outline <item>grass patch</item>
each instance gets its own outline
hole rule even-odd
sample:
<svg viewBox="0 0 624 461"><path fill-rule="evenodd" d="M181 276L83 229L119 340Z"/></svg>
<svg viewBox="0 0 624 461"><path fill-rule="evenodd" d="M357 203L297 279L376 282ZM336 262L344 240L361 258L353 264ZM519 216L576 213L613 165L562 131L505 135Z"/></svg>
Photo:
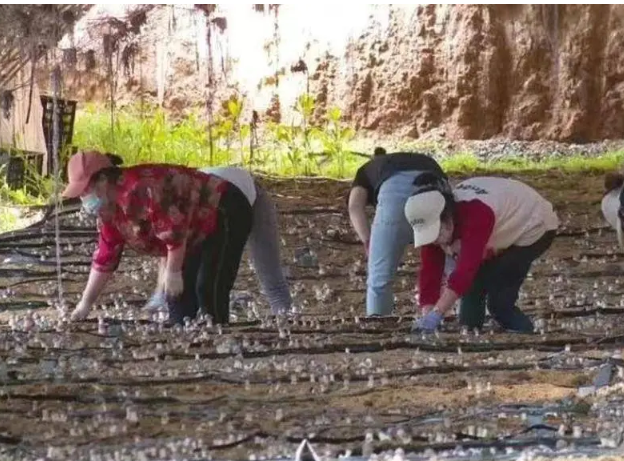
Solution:
<svg viewBox="0 0 624 461"><path fill-rule="evenodd" d="M592 157L577 155L539 160L534 160L518 156L488 162L480 160L477 156L471 153L461 153L440 159L440 163L444 170L450 174L485 173L491 172L504 173L523 173L550 170L557 170L571 173L594 172L606 172L620 169L624 164L624 151L615 151Z"/></svg>
<svg viewBox="0 0 624 461"><path fill-rule="evenodd" d="M592 172L605 172L615 170L620 168L624 162L624 151L617 151L608 153L594 157L588 157L577 155L560 158L547 159L540 161L533 161L527 160L514 162L514 159L502 160L494 163L492 167L510 172L521 171L558 170L571 173Z"/></svg>
<svg viewBox="0 0 624 461"><path fill-rule="evenodd" d="M242 100L230 99L216 116L211 131L197 112L181 120L173 120L158 108L143 110L131 106L117 112L113 130L110 124L110 115L105 108L91 105L78 112L74 132L75 147L117 153L124 158L126 165L146 163L172 163L195 167L226 165L244 166L253 171L286 177L303 176L320 176L338 179L352 179L357 170L367 159L353 152L356 132L343 124L341 110L331 107L320 120L312 119L315 101L304 94L297 103L296 112L300 119L298 125L268 123L255 127L241 122ZM450 175L529 173L552 169L572 173L592 172L597 173L619 169L624 162L624 150L593 157L575 156L549 158L539 161L520 156L485 162L469 151L445 155L440 144L432 141L414 141L406 144L412 147L399 150L431 152ZM28 193L26 189L12 190L0 183L0 204L21 205L41 205L49 202L54 190L54 181L49 178L35 179L37 194ZM1 230L14 226L20 220L5 208L0 214ZM255 141L252 149L251 138Z"/></svg>
<svg viewBox="0 0 624 461"><path fill-rule="evenodd" d="M192 167L203 167L213 165L243 165L253 170L281 176L324 176L339 179L349 179L367 159L352 153L355 133L342 125L340 112L335 108L329 110L324 122L313 126L305 117L311 117L311 101L306 100L300 103L303 122L301 126L268 124L260 130L258 144L251 153L249 139L252 134L248 125L240 125L240 108L231 108L218 115L211 133L213 146L211 155L209 130L197 113L177 122L171 120L159 109L151 110L148 115L141 115L137 108L130 107L118 112L115 129L111 130L109 113L95 106L89 106L78 114L75 127L74 144L80 148L114 152L123 157L127 165L152 162L181 164ZM624 150L593 157L579 155L536 160L518 156L492 161L483 161L471 152L461 152L446 156L435 142L420 143L414 142L411 150L432 152L446 171L453 175L495 171L512 173L556 169L568 172L607 171L619 168L624 161Z"/></svg>
<svg viewBox="0 0 624 461"><path fill-rule="evenodd" d="M172 120L159 107L144 112L133 106L118 111L115 122L111 129L110 116L103 108L92 105L78 113L75 125L74 144L81 149L92 149L105 152L113 152L123 157L126 165L145 163L173 163L193 167L201 167L223 165L241 165L257 171L286 176L302 175L309 176L319 175L344 178L352 174L361 158L348 153L349 142L355 137L355 132L343 124L341 111L336 108L329 108L320 121L312 122L315 102L310 96L304 95L298 99L296 111L299 115L300 123L291 125L270 123L260 126L241 123L242 100L231 99L215 117L214 124L210 129L197 112L179 121Z"/></svg>
<svg viewBox="0 0 624 461"><path fill-rule="evenodd" d="M21 223L18 215L14 209L2 206L0 206L0 232L7 232L19 228Z"/></svg>
<svg viewBox="0 0 624 461"><path fill-rule="evenodd" d="M123 157L126 164L131 165L142 163L173 163L195 167L206 166L210 160L210 145L206 127L195 113L178 123L172 123L161 110L154 110L150 116L143 116L135 108L131 107L118 112L116 117L114 131L111 127L109 114L95 106L90 106L78 112L74 130L74 145L81 149L90 149L106 152L113 152ZM216 149L217 156L212 159L213 164L229 163L234 159L223 155L223 149Z"/></svg>
<svg viewBox="0 0 624 461"><path fill-rule="evenodd" d="M483 163L477 156L470 152L463 152L461 153L453 154L449 156L438 158L440 164L445 171L450 174L456 173L461 174L473 173L479 170L485 169L485 165Z"/></svg>

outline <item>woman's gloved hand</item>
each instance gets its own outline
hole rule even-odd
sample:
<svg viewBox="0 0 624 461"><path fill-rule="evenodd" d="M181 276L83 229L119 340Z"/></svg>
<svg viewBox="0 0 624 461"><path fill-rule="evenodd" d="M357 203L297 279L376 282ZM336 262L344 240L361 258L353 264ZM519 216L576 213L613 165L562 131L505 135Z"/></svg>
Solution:
<svg viewBox="0 0 624 461"><path fill-rule="evenodd" d="M144 309L150 312L159 310L167 306L167 302L165 292L161 290L156 290L152 295L145 305Z"/></svg>
<svg viewBox="0 0 624 461"><path fill-rule="evenodd" d="M182 275L182 271L174 271L167 269L164 275L164 284L165 292L168 297L175 297L179 296L182 292L184 288L184 284Z"/></svg>
<svg viewBox="0 0 624 461"><path fill-rule="evenodd" d="M412 332L422 331L431 332L435 331L439 326L444 316L435 310L431 310L424 316L420 318L415 321L412 327Z"/></svg>

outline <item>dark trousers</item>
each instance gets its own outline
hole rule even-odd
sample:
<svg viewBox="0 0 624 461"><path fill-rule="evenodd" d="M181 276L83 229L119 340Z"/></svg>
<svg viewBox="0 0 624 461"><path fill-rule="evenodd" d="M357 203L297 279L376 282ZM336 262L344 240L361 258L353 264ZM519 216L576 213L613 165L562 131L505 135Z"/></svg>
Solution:
<svg viewBox="0 0 624 461"><path fill-rule="evenodd" d="M168 300L170 321L180 324L185 317L195 318L198 312L206 313L212 316L214 323L225 324L229 323L230 293L234 285L245 245L252 226L253 217L252 208L243 193L232 184L221 197L218 208L217 228L216 232L192 248L188 247L183 266L184 290L180 296Z"/></svg>
<svg viewBox="0 0 624 461"><path fill-rule="evenodd" d="M484 263L479 270L471 288L461 299L459 321L470 329L481 328L484 322L486 301L489 312L498 323L505 329L523 332L532 332L534 328L531 320L516 305L520 288L524 281L533 262L543 254L551 245L555 237L555 231L548 231L540 239L530 246L513 246L492 259Z"/></svg>

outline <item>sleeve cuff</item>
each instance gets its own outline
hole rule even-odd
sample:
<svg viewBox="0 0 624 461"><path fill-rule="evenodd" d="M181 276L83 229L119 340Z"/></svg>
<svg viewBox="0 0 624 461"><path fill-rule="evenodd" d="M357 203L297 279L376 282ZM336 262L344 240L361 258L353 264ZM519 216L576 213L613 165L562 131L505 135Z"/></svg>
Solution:
<svg viewBox="0 0 624 461"><path fill-rule="evenodd" d="M120 263L120 261L116 261L118 262L115 262L103 264L95 262L92 262L91 269L97 272L104 273L112 273L116 271Z"/></svg>

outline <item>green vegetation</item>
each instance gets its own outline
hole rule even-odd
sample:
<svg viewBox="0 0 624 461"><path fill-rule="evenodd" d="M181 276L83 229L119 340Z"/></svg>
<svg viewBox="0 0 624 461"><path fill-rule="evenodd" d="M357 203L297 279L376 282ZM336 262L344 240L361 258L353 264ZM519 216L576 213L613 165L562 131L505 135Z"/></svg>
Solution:
<svg viewBox="0 0 624 461"><path fill-rule="evenodd" d="M295 109L301 123L292 125L268 123L254 132L249 124L242 123L243 100L230 99L216 117L211 133L197 112L178 122L172 122L161 109L150 110L148 115L132 107L120 111L117 116L115 130L111 130L108 112L95 106L89 106L79 114L76 121L74 141L79 148L113 152L122 156L128 165L150 162L176 163L196 167L212 165L233 165L244 166L252 170L282 176L323 176L341 179L352 178L357 168L367 160L358 151L355 131L343 123L341 109L331 107L318 123L314 123L315 101L306 94L298 99ZM554 169L572 172L581 171L606 171L619 168L624 161L624 150L594 157L574 156L553 158L537 161L521 157L511 157L486 163L470 151L446 156L434 141L414 142L385 147L389 151L403 150L424 151L435 156L449 173L467 173L479 171L497 171L512 172ZM251 148L251 139L258 139L258 144ZM213 143L212 156L210 146L211 138Z"/></svg>
<svg viewBox="0 0 624 461"><path fill-rule="evenodd" d="M0 181L0 233L23 227L26 222L23 211L27 210L29 206L46 204L54 194L55 181L52 177L43 178L35 172L30 164L25 163L26 170L24 187L16 190L11 190L4 180ZM5 165L0 168L0 178L4 177L4 171Z"/></svg>
<svg viewBox="0 0 624 461"><path fill-rule="evenodd" d="M225 164L244 166L256 171L282 175L322 175L346 178L361 161L361 157L351 155L347 150L356 133L342 123L342 112L336 108L330 108L319 123L313 123L315 100L308 95L303 95L297 100L296 111L302 123L289 125L269 123L255 131L251 125L241 121L244 105L244 100L234 98L227 101L216 116L211 131L201 119L200 114L194 113L180 122L172 122L160 108L152 109L147 116L137 109L130 107L118 112L113 131L111 128L109 114L98 107L90 106L80 113L76 120L74 142L77 147L117 153L122 156L128 165L150 162L176 163L194 167Z"/></svg>
<svg viewBox="0 0 624 461"><path fill-rule="evenodd" d="M485 162L479 159L473 153L460 153L443 158L440 162L444 169L451 174L456 174L482 172L494 172L509 173L532 172L551 170L557 170L571 173L592 172L606 172L620 169L624 163L624 151L618 151L592 157L578 155L556 158L546 159L538 161L520 157L510 157L500 160Z"/></svg>
<svg viewBox="0 0 624 461"><path fill-rule="evenodd" d="M295 107L298 123L286 124L269 123L253 125L243 121L244 100L233 98L225 102L219 112L213 115L214 122L211 131L200 113L193 113L182 120L174 121L160 108L128 107L116 112L114 130L110 124L110 113L106 108L90 105L78 113L74 131L74 145L81 149L91 149L120 154L128 165L143 163L173 163L196 167L215 165L234 165L243 166L253 171L282 176L320 176L341 179L352 178L368 153L357 153L360 144L354 130L345 124L340 108L330 108L323 114L318 114L315 99L305 93L299 98ZM384 145L388 151L410 150L427 152L435 156L450 175L483 172L521 172L554 169L570 172L594 171L601 172L617 169L624 163L624 150L595 157L573 156L534 161L523 157L511 157L486 163L469 151L446 156L439 144L431 141L412 141L393 145ZM53 195L54 183L53 178L39 178L30 171L28 183L21 190L11 190L0 181L0 210L1 230L14 226L17 217L7 206L42 204L48 202Z"/></svg>
<svg viewBox="0 0 624 461"><path fill-rule="evenodd" d="M6 232L20 227L20 221L18 217L14 211L8 208L0 208L0 232Z"/></svg>
<svg viewBox="0 0 624 461"><path fill-rule="evenodd" d="M53 177L43 177L38 174L34 166L26 160L24 163L25 172L24 177L24 186L16 190L11 190L4 179L6 175L5 171L7 164L0 165L0 207L8 205L24 206L35 205L42 205L48 202L54 193L55 182ZM0 220L10 219L2 214L0 210ZM17 151L10 154L17 157L21 154Z"/></svg>

